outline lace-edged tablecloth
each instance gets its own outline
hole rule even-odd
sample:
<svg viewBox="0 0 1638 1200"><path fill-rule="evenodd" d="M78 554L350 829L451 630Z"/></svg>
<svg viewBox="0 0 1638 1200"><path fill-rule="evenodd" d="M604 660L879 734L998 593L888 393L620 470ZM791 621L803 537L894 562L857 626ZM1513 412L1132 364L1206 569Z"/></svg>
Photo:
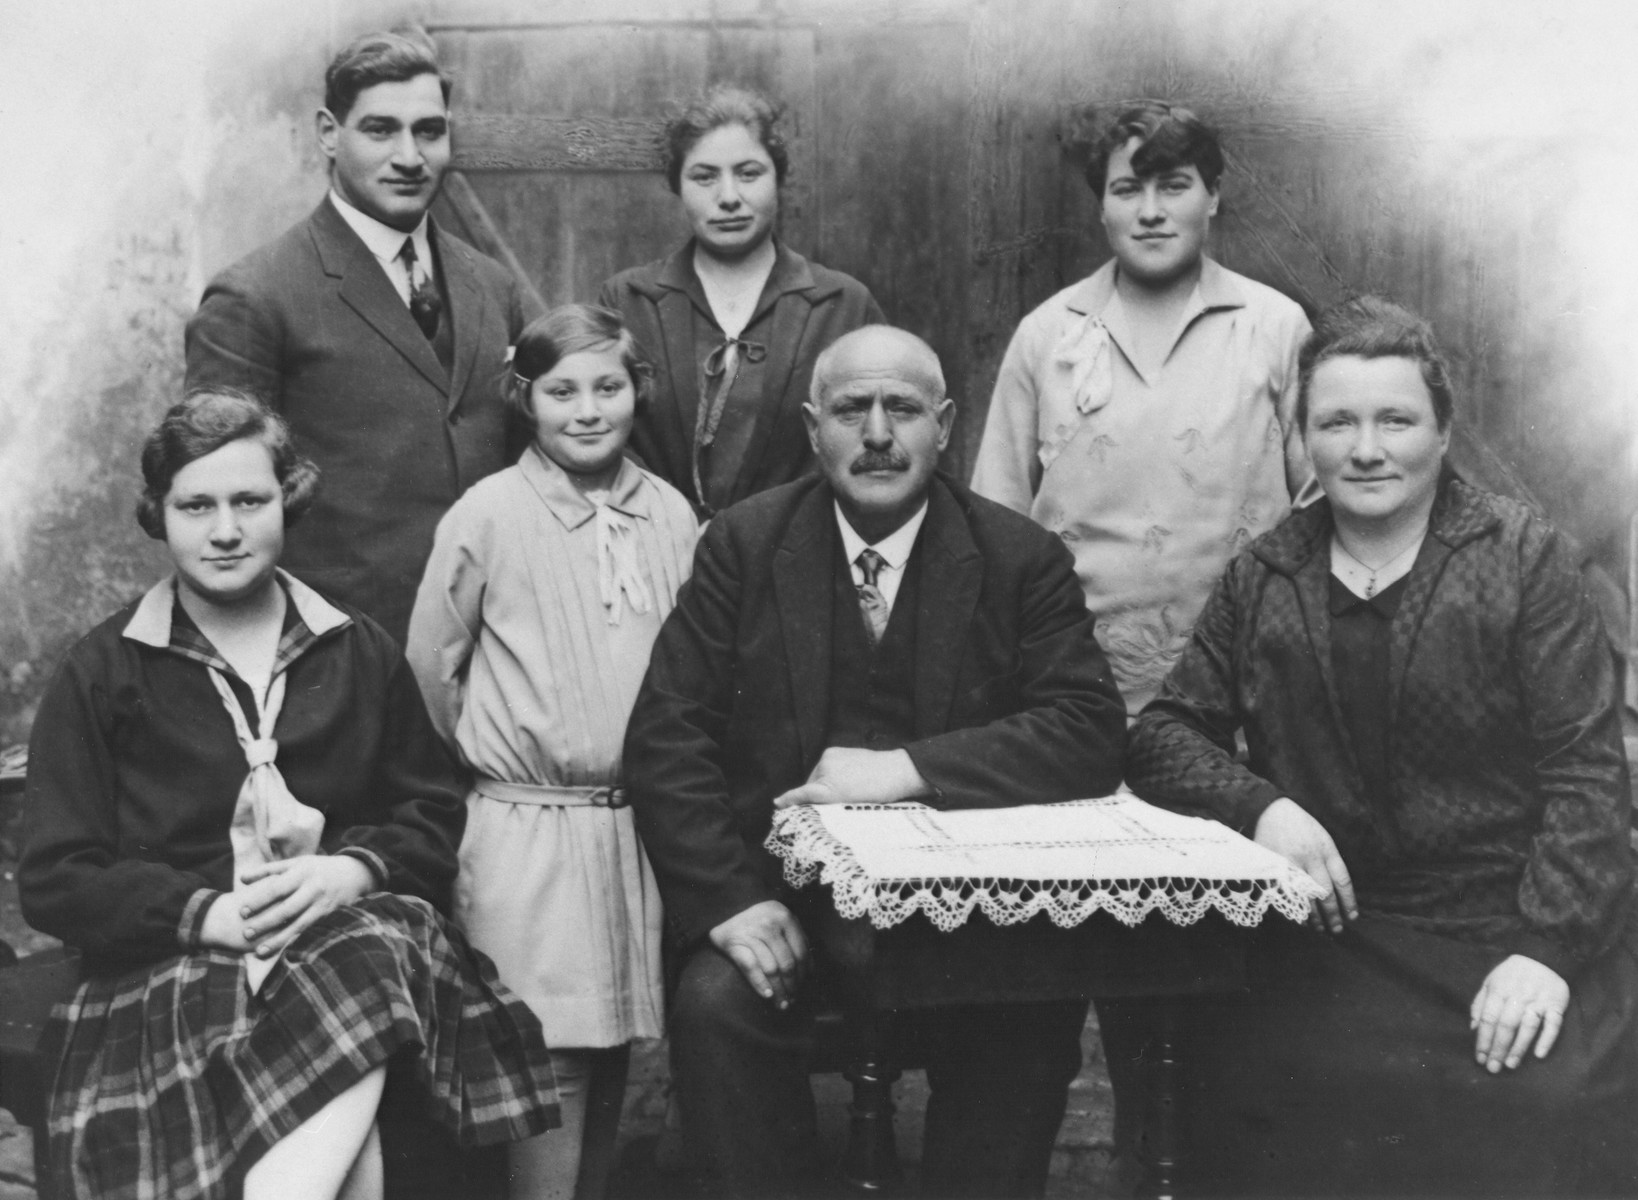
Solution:
<svg viewBox="0 0 1638 1200"><path fill-rule="evenodd" d="M1273 908L1293 920L1303 921L1321 888L1290 862L1216 822L1161 810L1126 793L1101 799L994 809L942 811L915 804L799 806L777 812L765 845L783 860L785 877L795 887L818 880L831 886L837 911L846 919L867 916L877 929L891 928L919 910L941 931L955 930L978 908L996 925L1016 924L1044 911L1058 927L1073 927L1101 910L1132 926L1156 910L1175 924L1191 925L1213 907L1234 924L1253 927Z"/></svg>

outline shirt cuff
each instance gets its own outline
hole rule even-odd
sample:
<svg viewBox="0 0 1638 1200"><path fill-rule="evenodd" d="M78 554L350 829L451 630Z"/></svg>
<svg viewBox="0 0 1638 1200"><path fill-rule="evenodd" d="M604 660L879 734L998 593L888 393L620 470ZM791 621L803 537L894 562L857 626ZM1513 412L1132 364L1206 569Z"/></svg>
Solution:
<svg viewBox="0 0 1638 1200"><path fill-rule="evenodd" d="M359 846L350 846L336 851L338 856L352 857L364 863L374 873L376 891L386 890L388 875L388 869L383 859L373 851Z"/></svg>
<svg viewBox="0 0 1638 1200"><path fill-rule="evenodd" d="M1568 983L1581 963L1550 938L1535 932L1525 932L1504 941L1499 946L1508 955L1520 955L1538 962L1552 970Z"/></svg>
<svg viewBox="0 0 1638 1200"><path fill-rule="evenodd" d="M1253 838L1257 824L1266 809L1282 796L1280 790L1271 783L1259 779L1242 794L1233 799L1226 824L1247 838Z"/></svg>
<svg viewBox="0 0 1638 1200"><path fill-rule="evenodd" d="M210 888L201 888L192 893L184 907L177 927L177 940L183 951L193 951L200 948L204 921L211 904L226 893Z"/></svg>

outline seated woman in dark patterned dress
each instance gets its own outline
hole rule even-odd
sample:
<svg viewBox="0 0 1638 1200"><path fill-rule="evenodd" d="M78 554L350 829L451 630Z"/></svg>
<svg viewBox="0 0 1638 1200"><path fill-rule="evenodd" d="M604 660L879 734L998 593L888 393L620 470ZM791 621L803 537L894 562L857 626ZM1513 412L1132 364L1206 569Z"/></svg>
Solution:
<svg viewBox="0 0 1638 1200"><path fill-rule="evenodd" d="M1145 799L1217 819L1291 858L1326 889L1308 928L1274 920L1251 941L1249 993L1199 1004L1185 1057L1189 1127L1183 1162L1205 1194L1305 1195L1606 1194L1633 1190L1638 959L1634 946L1630 799L1612 654L1568 541L1524 506L1465 484L1444 463L1453 412L1448 376L1427 324L1402 308L1368 297L1323 313L1301 354L1299 423L1326 499L1292 515L1231 562L1177 667L1133 728L1127 780ZM1236 731L1243 732L1250 759L1234 757Z"/></svg>
<svg viewBox="0 0 1638 1200"><path fill-rule="evenodd" d="M168 547L175 572L73 647L40 704L31 746L20 891L28 922L83 951L84 982L54 1013L45 1038L56 1067L49 1113L49 1165L57 1196L116 1198L380 1196L381 1159L374 1118L388 1075L465 1145L532 1137L557 1121L556 1095L538 1022L440 915L450 902L466 787L439 743L400 649L370 619L331 603L277 568L286 525L300 516L316 484L316 468L296 454L284 423L252 398L208 392L174 406L145 444L139 521Z"/></svg>

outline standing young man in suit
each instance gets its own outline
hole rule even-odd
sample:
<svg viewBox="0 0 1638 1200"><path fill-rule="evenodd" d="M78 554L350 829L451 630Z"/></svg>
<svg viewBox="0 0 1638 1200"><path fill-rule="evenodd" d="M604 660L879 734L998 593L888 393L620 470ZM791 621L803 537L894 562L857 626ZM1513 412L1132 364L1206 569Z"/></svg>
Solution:
<svg viewBox="0 0 1638 1200"><path fill-rule="evenodd" d="M936 356L918 337L883 326L869 326L841 337L818 358L805 417L821 473L763 493L719 513L702 537L692 577L663 628L629 725L624 753L627 791L666 904L669 943L680 972L671 1017L673 1067L691 1136L714 1158L729 1195L764 1197L802 1189L814 1146L814 1110L806 1074L813 1033L802 979L811 957L798 900L781 884L779 862L762 846L775 808L794 804L922 802L940 808L1001 806L1107 794L1121 779L1125 710L1097 641L1069 551L1038 525L934 473L955 416ZM930 1085L921 1185L929 1196L1039 1196L1070 1083L1078 1071L1086 1001L939 1008L922 1018Z"/></svg>
<svg viewBox="0 0 1638 1200"><path fill-rule="evenodd" d="M449 82L424 35L394 32L364 35L343 49L326 70L324 107L315 116L319 143L330 164L330 192L307 219L222 272L210 285L186 332L187 388L232 385L255 392L285 416L305 453L319 464L325 480L312 510L287 540L286 566L325 594L361 608L401 641L438 520L466 488L508 462L508 429L499 387L506 351L530 316L523 292L503 267L436 226L427 215L451 159Z"/></svg>

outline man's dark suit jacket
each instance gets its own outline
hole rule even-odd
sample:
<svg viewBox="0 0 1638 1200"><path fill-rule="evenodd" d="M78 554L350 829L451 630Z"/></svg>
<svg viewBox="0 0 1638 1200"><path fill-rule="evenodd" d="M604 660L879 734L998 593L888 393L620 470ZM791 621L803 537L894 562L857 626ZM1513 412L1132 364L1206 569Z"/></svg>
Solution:
<svg viewBox="0 0 1638 1200"><path fill-rule="evenodd" d="M401 643L438 520L469 485L505 466L515 450L500 392L505 354L530 316L520 289L505 268L438 228L431 231L453 322L453 370L446 371L381 266L327 198L310 217L222 272L209 286L186 331L186 387L229 385L252 391L286 416L301 451L316 461L323 475L316 503L288 534L282 565L324 594L366 611Z"/></svg>
<svg viewBox="0 0 1638 1200"><path fill-rule="evenodd" d="M723 512L710 523L697 550L693 574L662 630L630 721L624 751L626 784L642 838L661 886L672 945L685 950L740 910L780 895L779 864L762 846L777 795L804 782L826 746L834 580L840 561L833 492L816 476L763 493ZM913 553L921 556L914 685L916 739L905 747L922 775L940 794L927 802L944 809L1058 801L1110 793L1121 781L1126 712L1092 628L1071 555L1060 541L1031 521L938 475L931 486L928 513Z"/></svg>

